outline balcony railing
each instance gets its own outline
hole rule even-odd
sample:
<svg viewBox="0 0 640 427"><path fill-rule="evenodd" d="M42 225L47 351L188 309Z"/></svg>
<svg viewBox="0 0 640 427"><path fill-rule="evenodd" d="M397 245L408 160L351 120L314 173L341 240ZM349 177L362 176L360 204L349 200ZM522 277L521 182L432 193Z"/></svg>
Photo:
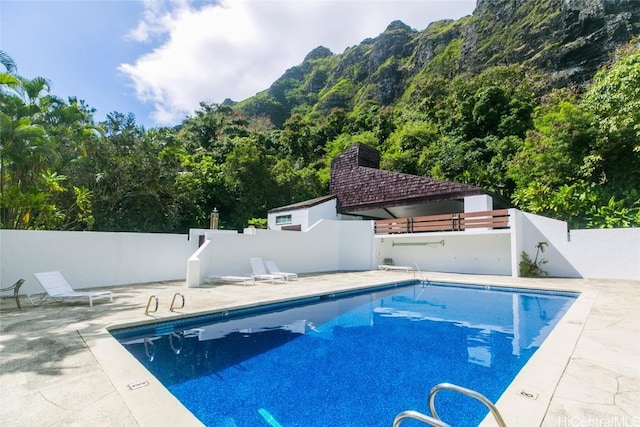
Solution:
<svg viewBox="0 0 640 427"><path fill-rule="evenodd" d="M509 228L509 212L507 209L480 212L458 213L416 217L379 220L375 220L375 234L396 234L411 233L434 232L459 231L478 228L501 229Z"/></svg>

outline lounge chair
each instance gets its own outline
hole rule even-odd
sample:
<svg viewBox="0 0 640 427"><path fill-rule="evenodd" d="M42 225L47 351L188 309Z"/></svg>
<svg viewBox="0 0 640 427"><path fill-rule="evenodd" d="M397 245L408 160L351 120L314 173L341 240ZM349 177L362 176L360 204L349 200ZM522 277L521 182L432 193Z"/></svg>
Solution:
<svg viewBox="0 0 640 427"><path fill-rule="evenodd" d="M389 265L383 264L378 266L380 270L386 271L390 271L394 270L398 271L414 271L414 268L410 266L394 265Z"/></svg>
<svg viewBox="0 0 640 427"><path fill-rule="evenodd" d="M268 273L262 258L250 258L250 260L253 272L252 277L256 280L269 280L273 283L277 280L286 280L286 277L284 275Z"/></svg>
<svg viewBox="0 0 640 427"><path fill-rule="evenodd" d="M270 260L264 260L264 263L268 272L271 274L281 275L284 276L287 280L296 278L299 276L295 273L285 272L281 271L275 263L274 261Z"/></svg>
<svg viewBox="0 0 640 427"><path fill-rule="evenodd" d="M56 300L83 298L88 298L90 306L91 308L93 305L93 300L97 298L109 297L111 302L113 301L112 291L85 291L87 292L76 291L70 286L60 272L56 271L36 273L34 275L45 290L49 297Z"/></svg>
<svg viewBox="0 0 640 427"><path fill-rule="evenodd" d="M395 264L392 258L384 258L384 263L380 265L378 265L378 268L383 271L414 271L414 268L410 266L399 265L395 265Z"/></svg>
<svg viewBox="0 0 640 427"><path fill-rule="evenodd" d="M242 276L228 275L224 276L210 275L205 276L207 283L224 282L241 282L247 284L250 282L255 282L254 278L250 276Z"/></svg>

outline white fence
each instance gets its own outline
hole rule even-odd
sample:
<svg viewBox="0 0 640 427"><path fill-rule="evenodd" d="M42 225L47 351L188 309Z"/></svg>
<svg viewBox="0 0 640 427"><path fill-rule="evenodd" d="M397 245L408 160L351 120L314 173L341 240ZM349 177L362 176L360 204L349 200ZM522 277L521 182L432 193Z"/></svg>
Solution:
<svg viewBox="0 0 640 427"><path fill-rule="evenodd" d="M520 255L523 250L534 256L536 242L547 241L549 246L542 256L548 261L543 267L551 276L640 280L640 229L573 230L569 233L564 222L512 210L511 230L440 233L426 233L401 239L394 237L374 237L372 221L320 221L305 232L259 230L245 230L245 234L208 230L192 230L190 236L162 234L0 230L0 287L8 287L20 278L27 279L21 293L38 293L43 291L33 276L34 272L60 270L74 288L85 288L120 285L168 280L186 280L189 286L197 286L209 276L224 275L251 275L250 256L275 260L282 270L300 273L369 270L384 262L384 258L393 258L396 264L417 265L422 269L432 271L484 274L517 275ZM200 234L207 243L198 250Z"/></svg>
<svg viewBox="0 0 640 427"><path fill-rule="evenodd" d="M509 230L498 230L491 232L473 230L475 231L423 233L403 234L376 238L374 260L376 266L385 263L385 259L391 259L395 265L400 265L413 267L417 266L420 270L457 273L506 275L512 275L511 234Z"/></svg>
<svg viewBox="0 0 640 427"><path fill-rule="evenodd" d="M548 261L540 267L552 277L640 280L640 228L616 229L577 230L569 231L565 222L510 209L510 229L500 230L398 234L376 237L375 242L374 264L382 264L385 258L392 258L396 265L418 266L421 270L445 272L518 276L522 251L534 259L538 242L548 242L539 258Z"/></svg>
<svg viewBox="0 0 640 427"><path fill-rule="evenodd" d="M540 256L548 261L543 267L551 276L640 280L640 228L616 229L568 230L566 223L540 216L516 211L516 230L514 252L518 257L523 249L533 258L535 254L535 245L543 240L549 244Z"/></svg>
<svg viewBox="0 0 640 427"><path fill-rule="evenodd" d="M25 281L20 293L42 293L43 289L34 278L33 273L54 270L60 271L70 284L75 288L86 288L148 282L166 280L185 280L187 261L197 248L197 239L189 241L187 235L134 233L88 232L0 230L0 287L7 287L22 277Z"/></svg>
<svg viewBox="0 0 640 427"><path fill-rule="evenodd" d="M225 275L248 276L252 273L249 258L256 257L274 260L283 271L302 273L367 270L372 268L372 248L373 226L371 221L320 221L304 232L252 229L246 229L244 234L204 230L208 244L199 250L189 261L189 269L187 280L188 286L195 286L207 280L207 276L220 276Z"/></svg>

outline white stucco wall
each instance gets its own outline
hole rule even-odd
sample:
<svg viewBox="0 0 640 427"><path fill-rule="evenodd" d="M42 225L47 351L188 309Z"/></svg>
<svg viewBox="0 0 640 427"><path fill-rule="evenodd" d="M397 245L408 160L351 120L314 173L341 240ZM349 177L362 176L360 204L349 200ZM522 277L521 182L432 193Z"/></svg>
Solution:
<svg viewBox="0 0 640 427"><path fill-rule="evenodd" d="M303 230L305 230L309 228L321 220L328 220L333 221L338 220L337 211L336 199L333 199L313 207L309 209L308 222Z"/></svg>
<svg viewBox="0 0 640 427"><path fill-rule="evenodd" d="M73 288L86 288L148 282L163 280L183 280L186 273L187 260L197 248L197 241L188 241L188 235L133 233L48 231L0 230L0 282L4 288L21 278L26 280L21 290L25 293L40 293L44 291L34 278L33 273L56 270L61 272Z"/></svg>
<svg viewBox="0 0 640 427"><path fill-rule="evenodd" d="M430 233L417 234L410 237L403 236L376 238L375 242L374 265L384 264L384 258L392 258L395 265L416 266L421 270L428 271L506 275L511 275L511 234L507 231L486 232L482 231L464 232ZM422 243L427 245L417 245Z"/></svg>
<svg viewBox="0 0 640 427"><path fill-rule="evenodd" d="M337 220L338 218L336 211L336 199L332 199L323 203L307 208L287 210L268 214L267 223L269 230L280 230L282 226L293 225L300 225L302 231L305 231L316 223L321 220ZM282 216L285 215L291 215L291 223L287 224L276 224L276 217Z"/></svg>
<svg viewBox="0 0 640 427"><path fill-rule="evenodd" d="M251 275L250 257L273 259L282 270L300 273L369 270L384 262L384 258L393 258L396 265L418 265L420 269L427 271L507 275L516 274L522 249L534 256L536 242L545 241L550 244L542 256L549 261L543 267L552 276L640 280L640 229L573 230L568 234L565 222L512 210L511 230L435 233L382 237L373 235L372 221L319 221L304 232L247 229L245 234L220 230L191 230L189 239L187 235L130 233L0 230L0 286L8 287L20 278L27 279L22 293L40 293L42 289L33 276L34 272L60 270L73 287L80 289L167 280L186 280L197 286L208 275ZM210 241L198 250L198 238L201 234ZM399 243L435 242L424 246L393 245Z"/></svg>
<svg viewBox="0 0 640 427"><path fill-rule="evenodd" d="M341 225L339 232L340 239L339 246L339 262L337 270L344 271L364 270L376 268L371 256L374 246L374 230L373 221L338 221Z"/></svg>
<svg viewBox="0 0 640 427"><path fill-rule="evenodd" d="M252 272L249 258L256 257L274 260L281 270L298 273L312 273L319 272L367 270L371 268L371 257L373 233L371 221L335 221L321 220L306 231L300 232L253 229L246 229L244 234L225 234L213 232L207 234L208 243L207 250L199 254L198 275L189 276L188 286L198 285L194 281L204 282L208 276L250 276Z"/></svg>
<svg viewBox="0 0 640 427"><path fill-rule="evenodd" d="M632 229L571 230L570 235L570 240L566 245L565 253L570 262L583 277L621 279L630 279L640 280L640 228Z"/></svg>
<svg viewBox="0 0 640 427"><path fill-rule="evenodd" d="M516 211L519 225L517 254L519 263L521 250L526 251L532 259L536 253L535 245L541 241L546 241L548 245L540 256L548 261L541 267L551 276L562 277L609 278L621 279L640 280L640 228L614 229L575 230L569 231L565 222L527 213Z"/></svg>
<svg viewBox="0 0 640 427"><path fill-rule="evenodd" d="M493 210L493 200L489 195L482 195L468 196L464 198L464 213L489 211Z"/></svg>

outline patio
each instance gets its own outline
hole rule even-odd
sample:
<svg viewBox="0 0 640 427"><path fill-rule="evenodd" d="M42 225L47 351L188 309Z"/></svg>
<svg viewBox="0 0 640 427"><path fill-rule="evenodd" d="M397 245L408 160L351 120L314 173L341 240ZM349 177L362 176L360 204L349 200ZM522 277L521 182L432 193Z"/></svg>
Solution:
<svg viewBox="0 0 640 427"><path fill-rule="evenodd" d="M0 387L3 403L0 407L0 424L18 426L89 425L151 426L200 425L172 396L111 338L105 328L258 303L355 288L413 278L413 273L400 271L364 271L360 272L313 275L307 275L285 284L260 283L249 286L237 283L207 285L199 288L186 288L184 281L162 282L110 288L114 293L114 303L99 302L91 309L85 301L45 304L37 308L22 300L24 311L18 311L12 297L0 300L1 335ZM424 273L430 280L579 291L584 293L496 404L509 426L640 425L640 305L640 281L580 279L534 279L437 273ZM182 292L186 301L185 308L170 312L169 308L173 295ZM158 312L144 315L150 295L156 295L160 302ZM145 379L150 385L132 391L128 384ZM408 408L429 412L425 402L425 408Z"/></svg>

